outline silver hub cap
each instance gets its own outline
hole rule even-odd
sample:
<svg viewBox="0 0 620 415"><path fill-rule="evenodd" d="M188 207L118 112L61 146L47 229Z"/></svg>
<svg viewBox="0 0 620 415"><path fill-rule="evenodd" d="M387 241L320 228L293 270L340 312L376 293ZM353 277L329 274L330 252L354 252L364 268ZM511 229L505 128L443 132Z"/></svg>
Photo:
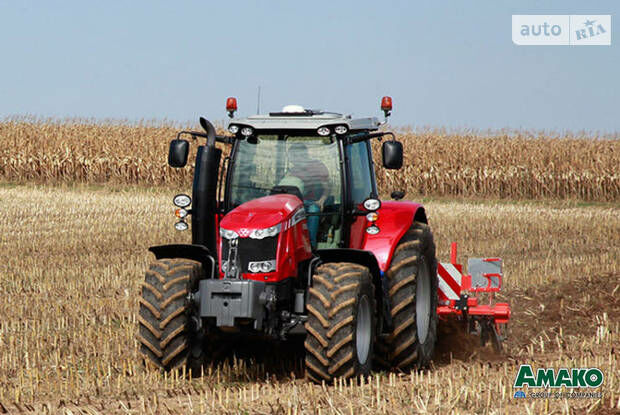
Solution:
<svg viewBox="0 0 620 415"><path fill-rule="evenodd" d="M431 311L431 282L427 264L425 259L422 259L418 272L416 284L416 325L419 343L421 344L425 343L429 331Z"/></svg>
<svg viewBox="0 0 620 415"><path fill-rule="evenodd" d="M367 296L363 294L358 303L356 333L356 341L357 359L360 364L365 364L368 359L371 344L371 331L372 327L371 320L371 312L370 303Z"/></svg>

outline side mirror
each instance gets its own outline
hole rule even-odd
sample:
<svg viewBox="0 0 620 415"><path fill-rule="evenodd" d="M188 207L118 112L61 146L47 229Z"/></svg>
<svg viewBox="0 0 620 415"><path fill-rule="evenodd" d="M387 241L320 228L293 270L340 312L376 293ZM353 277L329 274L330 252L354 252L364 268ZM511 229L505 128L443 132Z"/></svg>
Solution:
<svg viewBox="0 0 620 415"><path fill-rule="evenodd" d="M400 191L396 190L398 191L393 191L391 194L391 198L395 200L400 200L405 196L405 192L404 191Z"/></svg>
<svg viewBox="0 0 620 415"><path fill-rule="evenodd" d="M387 169L401 169L403 162L403 147L401 142L394 140L390 141L385 141L382 146L382 152L383 166Z"/></svg>
<svg viewBox="0 0 620 415"><path fill-rule="evenodd" d="M171 167L180 168L185 166L187 162L188 155L189 149L189 143L187 140L177 139L173 139L170 143L168 158L168 163Z"/></svg>

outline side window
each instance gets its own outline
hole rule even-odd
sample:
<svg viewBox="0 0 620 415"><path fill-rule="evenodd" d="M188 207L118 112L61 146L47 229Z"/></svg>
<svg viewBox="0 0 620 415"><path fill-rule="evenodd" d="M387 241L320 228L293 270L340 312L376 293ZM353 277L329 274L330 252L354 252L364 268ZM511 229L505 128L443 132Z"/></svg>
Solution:
<svg viewBox="0 0 620 415"><path fill-rule="evenodd" d="M362 202L370 196L372 192L371 165L368 157L367 142L360 142L348 146L347 151L350 162L350 170L351 176L350 180L352 199L353 204L357 205Z"/></svg>

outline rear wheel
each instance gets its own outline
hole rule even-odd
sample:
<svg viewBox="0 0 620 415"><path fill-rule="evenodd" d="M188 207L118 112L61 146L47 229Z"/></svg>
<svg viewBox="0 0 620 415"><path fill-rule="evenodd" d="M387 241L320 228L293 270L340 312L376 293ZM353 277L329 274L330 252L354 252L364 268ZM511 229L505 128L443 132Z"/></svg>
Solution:
<svg viewBox="0 0 620 415"><path fill-rule="evenodd" d="M376 326L374 288L368 268L352 263L327 263L319 267L313 277L313 285L309 290L307 309L309 318L305 324L307 335L304 345L306 350L305 364L307 377L315 382L330 381L337 377L350 377L369 374L372 364L375 327Z"/></svg>
<svg viewBox="0 0 620 415"><path fill-rule="evenodd" d="M437 267L433 237L429 225L415 221L412 226L401 239L395 250L391 265L387 272L391 312L394 328L388 337L378 340L377 360L385 366L405 370L415 367L424 367L431 361L437 337Z"/></svg>
<svg viewBox="0 0 620 415"><path fill-rule="evenodd" d="M140 351L146 363L169 371L186 368L187 373L191 372L195 376L200 374L205 358L201 334L197 329L197 321L193 317L194 313L193 307L188 299L189 294L197 290L199 281L202 274L202 265L198 262L186 259L161 259L152 263L145 276L145 280L142 286L138 319L139 323L138 339L141 343Z"/></svg>

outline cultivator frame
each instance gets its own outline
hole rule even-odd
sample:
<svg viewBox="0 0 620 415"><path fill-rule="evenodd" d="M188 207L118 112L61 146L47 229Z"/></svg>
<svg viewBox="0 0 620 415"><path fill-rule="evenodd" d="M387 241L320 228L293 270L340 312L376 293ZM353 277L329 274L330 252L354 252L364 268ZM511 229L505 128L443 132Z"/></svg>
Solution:
<svg viewBox="0 0 620 415"><path fill-rule="evenodd" d="M468 262L467 274L463 273L463 266L457 262L457 243L452 243L451 248L450 263L438 262L438 317L443 320L456 319L462 322L468 333L479 335L483 346L490 340L496 352L501 350L502 342L506 336L506 328L512 312L509 303L494 303L494 293L501 291L503 276L501 258L470 258ZM485 305L476 295L486 293L489 301Z"/></svg>

